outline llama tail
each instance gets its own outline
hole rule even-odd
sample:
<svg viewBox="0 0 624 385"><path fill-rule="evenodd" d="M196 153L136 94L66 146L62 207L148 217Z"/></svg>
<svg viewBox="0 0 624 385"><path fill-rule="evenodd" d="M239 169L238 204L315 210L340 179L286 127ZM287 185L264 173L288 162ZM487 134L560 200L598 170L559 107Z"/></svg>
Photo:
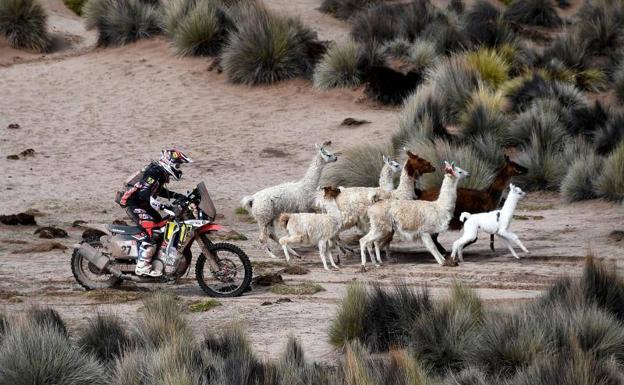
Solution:
<svg viewBox="0 0 624 385"><path fill-rule="evenodd" d="M249 212L251 211L253 204L253 196L244 196L240 202L241 206L247 210Z"/></svg>
<svg viewBox="0 0 624 385"><path fill-rule="evenodd" d="M471 215L471 214L467 212L463 212L460 216L460 222L465 222Z"/></svg>
<svg viewBox="0 0 624 385"><path fill-rule="evenodd" d="M278 222L279 226L283 227L281 228L286 228L288 224L290 217L290 215L286 213L282 213L279 217Z"/></svg>

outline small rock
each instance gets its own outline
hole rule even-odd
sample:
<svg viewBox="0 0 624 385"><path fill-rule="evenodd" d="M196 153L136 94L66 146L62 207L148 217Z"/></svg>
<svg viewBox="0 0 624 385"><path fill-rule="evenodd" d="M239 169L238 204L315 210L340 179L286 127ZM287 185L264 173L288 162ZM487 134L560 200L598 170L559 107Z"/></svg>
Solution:
<svg viewBox="0 0 624 385"><path fill-rule="evenodd" d="M41 243L33 246L14 251L13 250L13 254L27 253L38 252L46 252L54 250L64 250L68 249L68 247L58 242L52 241Z"/></svg>
<svg viewBox="0 0 624 385"><path fill-rule="evenodd" d="M20 153L20 156L25 157L31 157L35 155L35 150L31 148L25 150Z"/></svg>
<svg viewBox="0 0 624 385"><path fill-rule="evenodd" d="M613 230L609 235L609 237L612 241L617 242L624 240L624 231L618 230Z"/></svg>
<svg viewBox="0 0 624 385"><path fill-rule="evenodd" d="M23 213L7 215L0 215L0 223L7 225L36 225L35 217L31 214Z"/></svg>
<svg viewBox="0 0 624 385"><path fill-rule="evenodd" d="M111 223L114 225L123 226L128 226L127 222L123 220L115 220Z"/></svg>
<svg viewBox="0 0 624 385"><path fill-rule="evenodd" d="M6 158L6 159L11 160L19 160L19 156L17 155L8 155Z"/></svg>
<svg viewBox="0 0 624 385"><path fill-rule="evenodd" d="M268 274L262 275L256 277L252 279L253 284L257 286L270 286L282 283L284 282L282 276L278 274L272 273Z"/></svg>
<svg viewBox="0 0 624 385"><path fill-rule="evenodd" d="M107 234L99 230L91 229L87 229L83 232L82 237L82 239L87 240L96 240L105 235Z"/></svg>
<svg viewBox="0 0 624 385"><path fill-rule="evenodd" d="M79 227L83 224L86 224L87 222L83 220L76 220L72 223L72 227Z"/></svg>
<svg viewBox="0 0 624 385"><path fill-rule="evenodd" d="M39 234L39 238L49 239L58 238L64 238L68 236L68 234L65 230L58 228L50 226L48 227L42 227L36 230L35 230L34 234Z"/></svg>
<svg viewBox="0 0 624 385"><path fill-rule="evenodd" d="M349 117L344 119L341 124L343 126L357 126L371 123L370 121L364 120L360 120Z"/></svg>
<svg viewBox="0 0 624 385"><path fill-rule="evenodd" d="M19 124L15 123L12 123L7 126L8 129L19 129L21 128Z"/></svg>
<svg viewBox="0 0 624 385"><path fill-rule="evenodd" d="M269 301L264 301L266 302L262 302L260 306L268 306L273 304L273 303Z"/></svg>
<svg viewBox="0 0 624 385"><path fill-rule="evenodd" d="M310 270L302 266L294 265L286 267L278 272L280 274L299 275L303 275L307 274L311 271Z"/></svg>
<svg viewBox="0 0 624 385"><path fill-rule="evenodd" d="M280 298L275 302L279 304L280 303L289 303L293 302L290 298L284 297L285 298Z"/></svg>

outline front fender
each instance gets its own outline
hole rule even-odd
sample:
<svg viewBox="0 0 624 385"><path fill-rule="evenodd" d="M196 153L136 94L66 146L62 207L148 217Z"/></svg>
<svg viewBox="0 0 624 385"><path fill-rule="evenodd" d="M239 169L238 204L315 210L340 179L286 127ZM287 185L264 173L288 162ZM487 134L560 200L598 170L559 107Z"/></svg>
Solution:
<svg viewBox="0 0 624 385"><path fill-rule="evenodd" d="M224 231L226 232L231 230L224 226L214 223L209 223L200 227L195 230L192 238L188 240L186 245L183 248L183 255L190 259L191 255L190 253L190 249L192 245L197 239L200 235L208 233Z"/></svg>

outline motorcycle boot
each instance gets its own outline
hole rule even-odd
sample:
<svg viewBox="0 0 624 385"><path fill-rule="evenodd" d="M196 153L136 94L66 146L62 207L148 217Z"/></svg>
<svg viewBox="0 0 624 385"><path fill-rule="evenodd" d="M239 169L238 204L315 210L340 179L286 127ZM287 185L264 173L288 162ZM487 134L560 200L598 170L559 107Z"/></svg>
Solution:
<svg viewBox="0 0 624 385"><path fill-rule="evenodd" d="M162 275L162 272L158 271L152 269L151 261L156 251L156 246L149 243L143 242L139 248L139 256L137 264L135 270L135 274L139 276L147 275L153 277L158 277Z"/></svg>

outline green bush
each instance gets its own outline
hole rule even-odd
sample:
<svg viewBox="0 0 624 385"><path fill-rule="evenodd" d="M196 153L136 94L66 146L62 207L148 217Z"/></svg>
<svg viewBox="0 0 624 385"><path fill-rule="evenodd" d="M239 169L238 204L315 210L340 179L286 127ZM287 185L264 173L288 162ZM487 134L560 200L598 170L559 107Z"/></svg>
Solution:
<svg viewBox="0 0 624 385"><path fill-rule="evenodd" d="M143 38L148 38L161 33L163 28L163 21L162 12L159 6L147 3L140 0L88 0L83 9L83 13L86 20L86 26L90 29L97 28L98 32L98 44L102 46L119 45L127 44Z"/></svg>
<svg viewBox="0 0 624 385"><path fill-rule="evenodd" d="M361 145L349 148L343 152L338 162L328 165L323 172L321 185L328 185L350 187L375 187L379 186L379 178L380 172L384 164L383 159L383 155L389 155L393 153L392 149L388 147L375 145Z"/></svg>
<svg viewBox="0 0 624 385"><path fill-rule="evenodd" d="M0 347L0 384L22 385L43 384L68 385L103 385L108 384L104 369L99 364L94 357L71 346L70 340L52 324L27 321L11 329L5 336Z"/></svg>
<svg viewBox="0 0 624 385"><path fill-rule="evenodd" d="M0 33L5 36L9 45L13 48L31 50L37 52L46 52L50 47L51 41L47 29L47 14L45 10L38 0L2 0L0 3Z"/></svg>
<svg viewBox="0 0 624 385"><path fill-rule="evenodd" d="M337 347L341 347L345 346L351 341L355 340L361 336L364 331L362 321L365 317L368 305L368 296L365 286L354 284L349 286L337 313L332 321L329 331L329 340L331 344Z"/></svg>
<svg viewBox="0 0 624 385"><path fill-rule="evenodd" d="M127 331L127 327L123 321L118 317L111 315L105 315L99 314L89 320L87 326L81 330L78 336L77 344L81 350L99 359L101 363L108 363L121 356L123 352L129 348L132 344L132 340Z"/></svg>
<svg viewBox="0 0 624 385"><path fill-rule="evenodd" d="M510 70L510 66L502 56L495 49L482 48L477 51L472 52L467 54L467 60L474 70L478 72L483 80L489 85L495 89L499 87L508 80Z"/></svg>
<svg viewBox="0 0 624 385"><path fill-rule="evenodd" d="M221 54L223 70L231 82L251 85L275 83L279 81L310 74L318 57L311 54L310 47L315 44L316 33L307 28L297 19L279 16L271 12L259 3L252 3L241 8L239 16L236 20L237 31L233 31L230 35L228 41Z"/></svg>
<svg viewBox="0 0 624 385"><path fill-rule="evenodd" d="M362 81L362 73L359 67L360 53L361 49L357 43L351 40L347 40L346 42L340 45L334 45L329 48L315 69L313 78L315 87L322 89L327 89L339 87L354 87L359 85Z"/></svg>
<svg viewBox="0 0 624 385"><path fill-rule="evenodd" d="M362 10L376 3L380 2L380 0L323 0L319 9L322 12L330 14L340 19L347 20Z"/></svg>
<svg viewBox="0 0 624 385"><path fill-rule="evenodd" d="M624 141L621 141L614 151L605 159L602 173L596 182L596 195L615 201L622 201L624 198Z"/></svg>
<svg viewBox="0 0 624 385"><path fill-rule="evenodd" d="M231 26L231 22L216 0L173 0L165 9L166 31L171 36L173 44L179 54L185 56L215 55L219 53L227 38Z"/></svg>
<svg viewBox="0 0 624 385"><path fill-rule="evenodd" d="M81 16L84 5L87 1L88 0L63 0L63 1L68 8L78 15Z"/></svg>
<svg viewBox="0 0 624 385"><path fill-rule="evenodd" d="M540 26L547 27L558 27L563 23L560 17L559 17L551 0L516 0L505 10L504 15L505 19L511 22L519 24Z"/></svg>
<svg viewBox="0 0 624 385"><path fill-rule="evenodd" d="M144 346L158 348L172 341L192 340L193 333L187 321L183 316L184 308L177 298L173 295L159 292L147 298L144 302L144 316L139 323L137 329L137 336L140 344Z"/></svg>
<svg viewBox="0 0 624 385"><path fill-rule="evenodd" d="M571 165L567 174L561 184L561 192L565 200L569 202L596 198L595 185L598 177L603 167L604 158L592 153L587 154L580 154L576 160Z"/></svg>

